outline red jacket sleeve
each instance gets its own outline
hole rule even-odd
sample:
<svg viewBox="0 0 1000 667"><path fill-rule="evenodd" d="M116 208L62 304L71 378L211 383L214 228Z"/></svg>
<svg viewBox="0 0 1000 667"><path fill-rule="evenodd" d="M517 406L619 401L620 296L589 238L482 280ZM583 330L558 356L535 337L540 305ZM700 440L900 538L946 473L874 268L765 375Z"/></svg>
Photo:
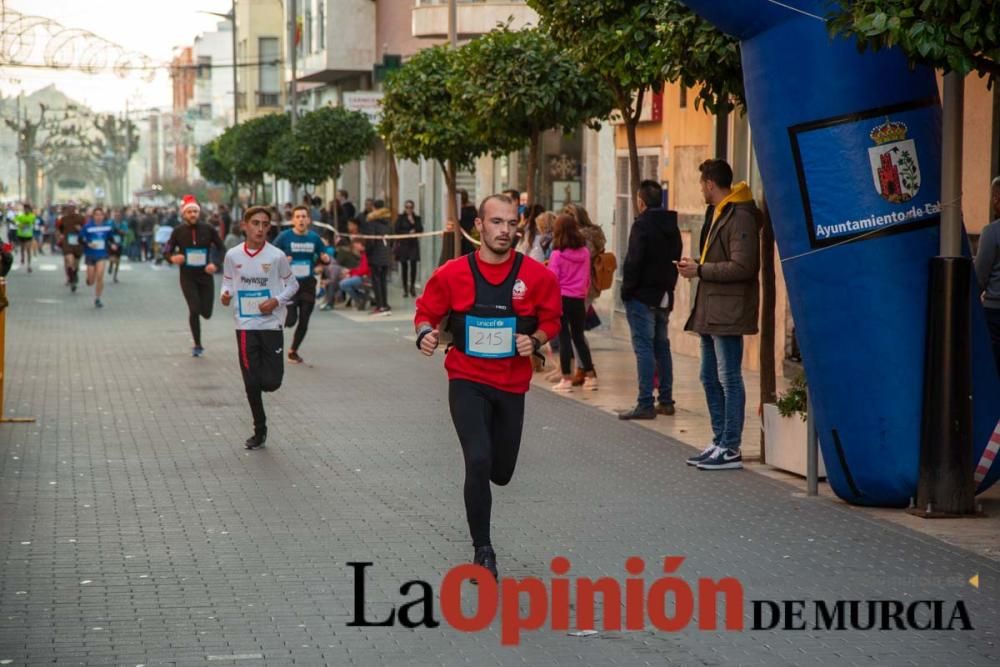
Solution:
<svg viewBox="0 0 1000 667"><path fill-rule="evenodd" d="M445 274L446 264L436 270L429 279L421 295L417 300L415 305L416 309L414 320L414 325L424 322L430 323L433 327L437 328L440 322L451 308L450 282Z"/></svg>

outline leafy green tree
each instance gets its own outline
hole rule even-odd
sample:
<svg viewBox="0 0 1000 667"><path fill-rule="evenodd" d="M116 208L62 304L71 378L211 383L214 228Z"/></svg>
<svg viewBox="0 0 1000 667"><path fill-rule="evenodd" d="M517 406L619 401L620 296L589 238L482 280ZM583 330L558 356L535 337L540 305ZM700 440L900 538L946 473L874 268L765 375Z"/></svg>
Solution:
<svg viewBox="0 0 1000 667"><path fill-rule="evenodd" d="M232 183L232 173L218 156L219 137L200 147L197 162L198 169L202 175L208 182L228 185Z"/></svg>
<svg viewBox="0 0 1000 667"><path fill-rule="evenodd" d="M828 15L828 28L832 35L844 35L856 38L859 49L878 49L899 46L913 62L964 75L976 70L980 76L989 76L991 86L1000 74L1000 11L996 2L988 0L840 0Z"/></svg>
<svg viewBox="0 0 1000 667"><path fill-rule="evenodd" d="M560 128L568 132L583 124L597 125L596 121L606 118L614 106L614 100L604 83L596 74L585 70L579 61L562 49L547 35L536 29L513 31L503 28L490 32L458 49L458 68L448 86L454 98L469 113L473 129L494 152L510 152L529 144L527 190L529 203L535 203L540 136L546 130Z"/></svg>
<svg viewBox="0 0 1000 667"><path fill-rule="evenodd" d="M615 105L625 126L629 147L631 181L634 190L639 179L636 127L639 121L644 96L648 89L658 89L663 81L679 81L686 85L700 84L699 98L713 112L731 108L733 97L742 100L742 81L738 43L734 38L725 35L692 12L678 0L527 0L527 4L539 14L542 28L562 47L602 78L615 99Z"/></svg>
<svg viewBox="0 0 1000 667"><path fill-rule="evenodd" d="M220 185L224 185L229 194L228 198L232 200L236 196L233 173L222 160L219 156L220 137L217 137L210 142L200 147L197 162L198 168L204 179L210 183Z"/></svg>
<svg viewBox="0 0 1000 667"><path fill-rule="evenodd" d="M344 165L362 158L374 148L376 137L375 131L368 119L363 113L348 110L342 107L324 107L308 113L298 120L295 129L286 132L272 144L268 157L273 172L276 177L286 179L296 187L304 185L318 185L329 179L338 179Z"/></svg>
<svg viewBox="0 0 1000 667"><path fill-rule="evenodd" d="M262 185L265 173L273 173L273 168L268 156L272 145L290 129L290 118L284 114L270 114L246 121L230 127L217 139L216 153L225 168L232 172L239 183L250 185L255 192L258 185Z"/></svg>
<svg viewBox="0 0 1000 667"><path fill-rule="evenodd" d="M414 161L424 159L438 162L444 174L448 195L448 220L457 226L456 181L457 171L462 168L472 168L477 157L489 151L489 146L474 128L469 110L458 103L448 88L449 81L462 74L457 68L457 52L445 46L436 46L422 50L387 78L382 103L382 117L378 131L389 150L398 157ZM445 256L454 256L454 244L451 252L445 251Z"/></svg>

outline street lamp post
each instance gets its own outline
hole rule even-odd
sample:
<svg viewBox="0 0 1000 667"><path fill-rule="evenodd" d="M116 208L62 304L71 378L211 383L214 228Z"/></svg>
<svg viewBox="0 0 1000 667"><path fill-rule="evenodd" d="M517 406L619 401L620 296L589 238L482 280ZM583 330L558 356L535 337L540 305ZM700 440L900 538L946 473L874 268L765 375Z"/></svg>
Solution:
<svg viewBox="0 0 1000 667"><path fill-rule="evenodd" d="M290 9L288 27L291 68L290 97L291 110L290 117L290 126L293 133L295 129L298 109L297 92L297 17L298 10L297 0L290 0ZM297 190L294 184L290 184L291 188L291 202L297 202Z"/></svg>
<svg viewBox="0 0 1000 667"><path fill-rule="evenodd" d="M237 48L237 33L236 10L236 0L232 0L231 9L232 56L233 68L232 67L233 85L233 101L234 105L233 116L233 121L234 125L238 124L239 108L238 85Z"/></svg>
<svg viewBox="0 0 1000 667"><path fill-rule="evenodd" d="M449 202L448 210L451 211L453 206L456 213L454 221L454 237L453 239L454 255L455 259L461 255L462 231L460 220L461 211L457 200L456 200L457 193L453 192L449 192L449 197L456 201ZM456 49L458 44L457 33L457 0L449 0L448 24L449 38L449 42L452 49ZM453 178L457 172L456 167L453 162L449 161L449 169Z"/></svg>
<svg viewBox="0 0 1000 667"><path fill-rule="evenodd" d="M943 89L942 169L939 255L930 260L930 291L919 474L914 512L921 516L962 516L976 513L974 470L972 456L972 411L971 306L969 297L973 280L971 260L963 255L961 205L964 77L956 72L944 74Z"/></svg>
<svg viewBox="0 0 1000 667"><path fill-rule="evenodd" d="M17 125L18 129L16 155L17 159L18 181L18 200L23 201L22 167L21 162L23 155L21 120L21 107L22 93L19 91L17 99Z"/></svg>

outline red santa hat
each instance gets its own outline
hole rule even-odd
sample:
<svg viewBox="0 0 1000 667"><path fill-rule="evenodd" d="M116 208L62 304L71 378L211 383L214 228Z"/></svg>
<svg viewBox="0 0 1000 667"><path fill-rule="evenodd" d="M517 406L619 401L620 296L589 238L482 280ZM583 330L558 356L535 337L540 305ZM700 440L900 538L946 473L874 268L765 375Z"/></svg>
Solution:
<svg viewBox="0 0 1000 667"><path fill-rule="evenodd" d="M182 215L188 208L193 208L198 211L200 211L200 206L193 195L185 195L182 200L181 211Z"/></svg>

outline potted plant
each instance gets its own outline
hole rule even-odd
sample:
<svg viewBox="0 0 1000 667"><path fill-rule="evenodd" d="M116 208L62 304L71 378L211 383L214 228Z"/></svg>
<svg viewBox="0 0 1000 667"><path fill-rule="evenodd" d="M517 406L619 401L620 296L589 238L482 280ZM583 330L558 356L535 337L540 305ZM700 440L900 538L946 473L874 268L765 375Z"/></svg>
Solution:
<svg viewBox="0 0 1000 667"><path fill-rule="evenodd" d="M807 400L806 381L802 375L792 379L788 391L779 394L776 404L764 403L763 408L763 426L765 437L765 461L772 466L802 476L806 476L807 442ZM825 479L826 473L820 451L818 463L818 476Z"/></svg>

